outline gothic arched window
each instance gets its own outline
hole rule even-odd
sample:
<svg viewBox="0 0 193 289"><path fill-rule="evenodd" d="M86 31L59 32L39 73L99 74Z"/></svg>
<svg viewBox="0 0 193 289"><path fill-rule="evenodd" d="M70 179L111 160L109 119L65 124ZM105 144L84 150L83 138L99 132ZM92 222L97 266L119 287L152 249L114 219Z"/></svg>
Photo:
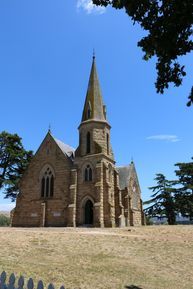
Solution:
<svg viewBox="0 0 193 289"><path fill-rule="evenodd" d="M41 196L42 198L46 198L53 197L54 191L54 176L52 171L50 167L48 166L47 165L43 173L41 181Z"/></svg>
<svg viewBox="0 0 193 289"><path fill-rule="evenodd" d="M86 138L86 152L87 154L91 152L91 136L90 132L88 132Z"/></svg>
<svg viewBox="0 0 193 289"><path fill-rule="evenodd" d="M84 171L84 180L87 181L92 181L93 176L92 175L92 168L89 166L91 165L87 165L87 166Z"/></svg>

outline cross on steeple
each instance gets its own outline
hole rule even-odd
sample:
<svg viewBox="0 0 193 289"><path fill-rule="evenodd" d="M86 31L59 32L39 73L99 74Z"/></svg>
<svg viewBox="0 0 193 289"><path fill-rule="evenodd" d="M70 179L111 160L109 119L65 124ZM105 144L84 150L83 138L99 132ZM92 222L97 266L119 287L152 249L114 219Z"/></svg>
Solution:
<svg viewBox="0 0 193 289"><path fill-rule="evenodd" d="M95 60L95 49L93 49L93 60Z"/></svg>

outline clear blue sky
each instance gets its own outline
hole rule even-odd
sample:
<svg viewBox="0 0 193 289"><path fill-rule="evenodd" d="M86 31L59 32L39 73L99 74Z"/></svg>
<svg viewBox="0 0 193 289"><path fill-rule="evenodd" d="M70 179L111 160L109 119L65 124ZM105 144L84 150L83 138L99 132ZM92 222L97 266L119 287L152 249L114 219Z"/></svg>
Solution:
<svg viewBox="0 0 193 289"><path fill-rule="evenodd" d="M182 59L186 66L187 76L181 88L172 88L163 95L156 94L154 83L156 78L155 59L148 62L142 60L143 54L137 46L137 42L144 34L140 27L134 26L124 12L111 9L101 10L93 9L88 0L35 0L31 1L21 0L0 0L0 131L5 130L11 133L17 133L22 137L25 148L36 151L47 132L50 122L53 135L66 143L76 147L78 143L78 132L77 128L80 122L87 87L91 64L93 47L95 48L97 65L104 101L107 106L108 118L112 128L111 139L117 165L127 165L133 156L138 173L142 192L142 197L145 201L150 195L147 187L153 185L155 173L163 172L168 178L173 178L174 163L181 161L189 161L193 155L193 108L186 108L187 97L191 89L193 69L192 62L192 55L188 55ZM0 196L0 210L9 207L9 202Z"/></svg>

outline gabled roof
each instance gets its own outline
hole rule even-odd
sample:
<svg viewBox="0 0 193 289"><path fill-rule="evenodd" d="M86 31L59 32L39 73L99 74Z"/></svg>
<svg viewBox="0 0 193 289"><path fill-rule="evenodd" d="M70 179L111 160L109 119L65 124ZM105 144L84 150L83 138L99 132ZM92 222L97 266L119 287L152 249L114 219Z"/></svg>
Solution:
<svg viewBox="0 0 193 289"><path fill-rule="evenodd" d="M71 158L72 157L73 159L74 155L75 149L66 144L59 140L53 137L53 138L61 150L64 154Z"/></svg>
<svg viewBox="0 0 193 289"><path fill-rule="evenodd" d="M141 195L140 187L136 170L135 165L133 161L131 161L131 163L127 166L117 167L116 170L118 171L119 177L119 185L121 190L122 190L129 186L129 181L130 183L131 177L137 183L139 190L139 191Z"/></svg>
<svg viewBox="0 0 193 289"><path fill-rule="evenodd" d="M55 138L54 137L51 132L50 129L49 129L45 137L40 146L36 152L36 155L41 148L44 142L45 143L48 139L49 141L49 139L54 141L55 143L63 153L66 156L72 160L74 159L75 151L76 150L72 147Z"/></svg>
<svg viewBox="0 0 193 289"><path fill-rule="evenodd" d="M131 169L132 171L131 165L127 165L129 166L117 167L116 168L117 172L118 170L119 176L119 185L121 190L126 189L124 188L128 187L129 183L129 179L131 174Z"/></svg>

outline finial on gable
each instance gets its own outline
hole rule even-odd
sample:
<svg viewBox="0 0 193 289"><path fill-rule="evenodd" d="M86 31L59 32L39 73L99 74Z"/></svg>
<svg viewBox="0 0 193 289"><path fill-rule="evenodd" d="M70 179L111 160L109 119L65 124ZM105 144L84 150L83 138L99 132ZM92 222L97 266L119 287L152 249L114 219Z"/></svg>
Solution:
<svg viewBox="0 0 193 289"><path fill-rule="evenodd" d="M51 133L51 124L49 124L48 131L48 133L52 134Z"/></svg>

